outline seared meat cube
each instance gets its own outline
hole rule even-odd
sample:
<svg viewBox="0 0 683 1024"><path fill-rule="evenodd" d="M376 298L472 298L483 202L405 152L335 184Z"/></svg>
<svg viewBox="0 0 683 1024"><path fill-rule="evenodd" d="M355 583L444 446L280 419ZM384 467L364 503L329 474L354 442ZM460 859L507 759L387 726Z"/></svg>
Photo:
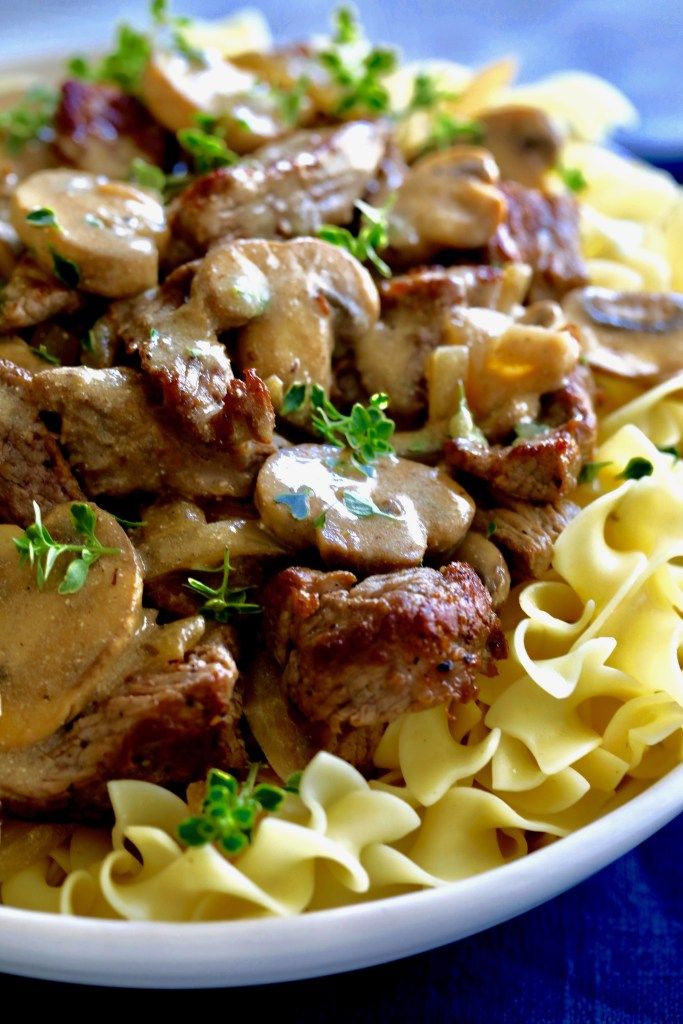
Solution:
<svg viewBox="0 0 683 1024"><path fill-rule="evenodd" d="M578 205L572 196L548 194L538 190L527 188L515 182L501 182L500 189L507 202L507 215L489 242L487 248L488 259L492 262L520 262L529 264L534 272L530 293L532 301L549 298L561 298L566 292L587 283L587 273L580 250Z"/></svg>
<svg viewBox="0 0 683 1024"><path fill-rule="evenodd" d="M498 547L505 556L513 582L517 583L528 579L541 577L550 566L555 542L561 533L579 511L579 507L569 500L560 500L553 504L534 505L528 502L509 500L504 505L485 510L481 509L476 512L473 529L485 533L490 533L490 541Z"/></svg>
<svg viewBox="0 0 683 1024"><path fill-rule="evenodd" d="M30 747L0 751L0 796L5 810L17 815L34 817L59 814L90 820L106 817L110 810L105 783L112 779L140 779L162 785L184 785L203 776L211 765L235 768L246 767L247 759L238 724L241 713L241 697L235 689L237 668L219 633L191 651L183 661L169 663L165 669L134 675L107 697L90 705L83 713L46 740Z"/></svg>
<svg viewBox="0 0 683 1024"><path fill-rule="evenodd" d="M273 450L272 444L247 437L221 449L185 436L168 418L162 406L154 402L146 389L143 375L131 368L112 368L96 370L84 367L63 367L44 371L34 379L33 392L40 409L58 414L61 418L60 439L72 465L90 495L121 495L137 491L171 491L190 497L244 497L251 493L259 466ZM245 380L233 379L227 396L235 407L235 420L239 415L241 404L259 403L263 386L253 372L246 371Z"/></svg>
<svg viewBox="0 0 683 1024"><path fill-rule="evenodd" d="M485 481L492 495L541 502L554 502L576 488L579 473L584 461L589 458L597 435L597 424L590 392L589 379L584 368L579 366L569 377L564 387L542 398L542 422L551 428L548 433L525 439L521 438L509 445L489 445L467 438L453 438L446 443L444 451L447 462L458 471L468 473Z"/></svg>
<svg viewBox="0 0 683 1024"><path fill-rule="evenodd" d="M304 235L314 235L324 223L345 224L352 220L355 202L365 194L378 171L385 154L387 131L377 123L358 121L323 129L298 132L285 140L260 149L246 162L216 170L193 183L175 201L171 218L172 235L187 244L190 252L201 255L218 239L257 238L291 238Z"/></svg>
<svg viewBox="0 0 683 1024"><path fill-rule="evenodd" d="M9 362L0 360L0 522L17 524L23 527L34 521L33 500L37 501L45 514L54 506L70 499L82 500L83 495L55 440L39 418L38 408L31 395L31 374Z"/></svg>
<svg viewBox="0 0 683 1024"><path fill-rule="evenodd" d="M166 135L138 100L114 87L80 80L71 80L63 83L58 107L55 116L55 145L60 155L67 163L84 171L116 178L128 178L133 159L140 158L154 164L162 164L165 155Z"/></svg>
<svg viewBox="0 0 683 1024"><path fill-rule="evenodd" d="M0 296L0 332L7 332L39 324L55 316L74 313L83 305L84 299L81 293L69 288L52 275L38 265L30 255L24 254L17 262Z"/></svg>
<svg viewBox="0 0 683 1024"><path fill-rule="evenodd" d="M477 672L495 674L495 660L506 656L506 644L488 592L472 568L464 563L451 563L440 570L417 568L369 577L358 584L353 574L339 571L327 573L301 568L288 568L272 580L264 594L266 639L283 672L282 686L289 699L316 731L321 744L336 750L340 735L349 728L371 727L388 723L404 712L473 697Z"/></svg>

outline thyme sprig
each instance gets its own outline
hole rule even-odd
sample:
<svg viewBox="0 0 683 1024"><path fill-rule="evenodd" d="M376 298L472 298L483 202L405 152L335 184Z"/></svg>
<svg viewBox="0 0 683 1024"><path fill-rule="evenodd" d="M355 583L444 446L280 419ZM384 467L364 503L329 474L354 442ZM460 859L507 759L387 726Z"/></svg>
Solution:
<svg viewBox="0 0 683 1024"><path fill-rule="evenodd" d="M43 589L59 558L66 553L75 553L76 557L69 562L58 588L58 593L64 595L71 594L81 590L87 579L90 568L103 556L120 554L120 548L104 547L95 535L96 515L90 505L82 502L73 502L70 507L70 517L75 530L84 539L78 543L63 544L54 539L43 523L39 505L34 500L33 505L35 520L25 530L22 537L12 539L19 553L20 564L28 564L35 569L39 589Z"/></svg>
<svg viewBox="0 0 683 1024"><path fill-rule="evenodd" d="M226 548L222 567L218 569L203 569L202 571L213 572L222 571L222 580L218 587L214 588L195 578L188 577L186 586L206 599L199 609L200 614L219 622L226 623L234 614L257 614L262 610L258 604L247 601L247 591L252 588L248 587L234 588L228 586L229 575L232 570L228 551Z"/></svg>
<svg viewBox="0 0 683 1024"><path fill-rule="evenodd" d="M395 195L391 197L382 207L373 207L361 200L356 201L355 205L361 214L359 229L356 237L349 229L333 225L323 225L317 232L319 238L345 249L362 263L370 262L383 277L391 277L391 269L379 255L379 251L387 247L389 236L389 212L395 200Z"/></svg>

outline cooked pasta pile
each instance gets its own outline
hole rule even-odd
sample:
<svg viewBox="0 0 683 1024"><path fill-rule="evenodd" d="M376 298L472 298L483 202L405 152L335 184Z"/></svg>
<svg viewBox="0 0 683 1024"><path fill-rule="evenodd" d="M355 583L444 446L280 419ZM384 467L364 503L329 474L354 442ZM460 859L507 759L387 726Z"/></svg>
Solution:
<svg viewBox="0 0 683 1024"><path fill-rule="evenodd" d="M292 914L436 886L494 868L587 824L636 795L683 760L683 678L680 662L683 631L683 464L665 450L683 442L683 376L641 394L631 384L620 390L606 382L608 414L602 418L597 478L581 486L575 498L584 508L560 536L549 575L514 591L503 612L511 653L497 677L480 679L478 699L458 706L450 720L443 706L401 716L389 726L374 757L380 776L369 783L355 768L328 753L319 753L302 774L299 796L289 795L280 810L262 818L247 849L231 860L212 845L184 849L176 827L190 812L183 799L146 782L112 782L109 788L116 820L112 834L76 826L55 835L56 847L37 850L34 862L2 879L2 902L7 906L97 917L163 921L196 921ZM592 283L625 290L683 289L683 196L670 178L605 150L598 143L610 128L632 116L628 103L605 84L585 76L561 76L533 87L510 91L505 66L488 83L494 103L515 96L566 118L574 129L565 164L582 170L589 185L582 199L582 238ZM621 479L621 471L634 458L647 459L654 471L640 479ZM468 70L443 64L438 70L446 82L467 82ZM400 71L394 86L399 92L416 69ZM32 826L11 825L6 836L21 838ZM245 48L254 43L241 23Z"/></svg>

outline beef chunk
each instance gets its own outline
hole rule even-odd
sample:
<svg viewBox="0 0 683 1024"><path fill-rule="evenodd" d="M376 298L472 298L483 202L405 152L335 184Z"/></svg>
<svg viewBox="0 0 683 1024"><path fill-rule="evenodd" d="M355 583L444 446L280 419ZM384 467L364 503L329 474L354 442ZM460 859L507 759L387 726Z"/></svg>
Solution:
<svg viewBox="0 0 683 1024"><path fill-rule="evenodd" d="M490 539L504 554L514 583L542 576L550 566L555 542L561 533L579 511L579 507L569 500L561 500L553 504L534 505L528 502L509 500L504 505L486 510L481 509L476 513L473 528L482 533L490 533Z"/></svg>
<svg viewBox="0 0 683 1024"><path fill-rule="evenodd" d="M140 158L155 164L162 164L165 155L166 139L163 129L157 124L138 100L114 87L80 80L70 80L63 83L59 103L55 116L55 145L62 160L82 170L115 178L128 178L133 159Z"/></svg>
<svg viewBox="0 0 683 1024"><path fill-rule="evenodd" d="M404 712L473 696L477 672L495 673L494 659L506 657L506 643L487 591L472 568L463 563L453 563L439 570L417 568L369 577L359 584L351 572L322 572L301 568L288 568L273 579L264 592L266 639L283 671L283 688L289 699L314 728L320 744L339 750L346 730L386 724Z"/></svg>
<svg viewBox="0 0 683 1024"><path fill-rule="evenodd" d="M80 293L63 285L57 278L42 269L28 254L24 254L16 264L8 281L0 294L0 332L7 332L39 324L57 315L75 313L83 305L84 299Z"/></svg>
<svg viewBox="0 0 683 1024"><path fill-rule="evenodd" d="M59 814L90 820L106 816L109 805L106 788L107 781L115 779L139 779L163 785L184 785L203 776L209 767L241 768L248 763L238 724L241 713L241 698L236 690L237 668L219 633L190 652L182 662L169 663L166 668L131 677L110 696L89 706L83 713L44 742L28 748L0 751L0 797L5 809L14 814L32 817Z"/></svg>
<svg viewBox="0 0 683 1024"><path fill-rule="evenodd" d="M34 520L33 499L39 504L43 513L47 513L53 506L69 500L81 500L83 496L80 489L60 451L57 443L41 421L31 395L31 375L10 362L0 360L0 522L12 523L25 527Z"/></svg>
<svg viewBox="0 0 683 1024"><path fill-rule="evenodd" d="M34 379L33 391L40 409L58 414L61 418L60 439L72 465L90 495L121 495L137 491L162 492L171 491L190 497L244 497L251 493L259 466L273 450L273 445L244 437L221 449L188 438L169 420L164 408L150 398L141 373L130 368L112 368L97 370L84 367L63 367L44 371ZM233 400L236 406L260 401L261 383L253 372L246 371L244 380L233 379L233 392L240 389Z"/></svg>
<svg viewBox="0 0 683 1024"><path fill-rule="evenodd" d="M580 250L578 205L572 197L564 195L553 195L509 181L500 186L507 202L507 216L489 242L487 249L489 262L521 262L530 264L534 273L530 294L532 300L561 297L571 289L584 285L587 281L587 274Z"/></svg>
<svg viewBox="0 0 683 1024"><path fill-rule="evenodd" d="M358 121L323 129L299 131L285 140L257 150L248 161L207 174L188 187L175 201L171 217L171 233L186 244L190 253L203 254L218 239L255 238L288 238L315 234L324 223L343 224L352 220L354 203L365 194L385 155L386 131L378 123Z"/></svg>
<svg viewBox="0 0 683 1024"><path fill-rule="evenodd" d="M597 436L597 424L590 391L590 380L583 367L577 367L560 390L543 397L541 421L551 428L548 433L527 439L520 439L509 445L487 445L465 438L454 438L447 442L444 451L446 459L454 469L484 480L492 495L539 502L555 502L575 489L582 464L590 455Z"/></svg>

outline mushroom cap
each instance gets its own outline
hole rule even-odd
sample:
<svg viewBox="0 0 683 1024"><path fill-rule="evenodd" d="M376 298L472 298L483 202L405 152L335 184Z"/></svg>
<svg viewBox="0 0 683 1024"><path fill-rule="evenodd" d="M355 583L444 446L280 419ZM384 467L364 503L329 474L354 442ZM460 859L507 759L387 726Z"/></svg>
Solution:
<svg viewBox="0 0 683 1024"><path fill-rule="evenodd" d="M29 746L52 734L107 688L108 677L115 674L119 659L141 621L142 576L135 552L125 532L112 516L97 508L96 536L104 546L117 548L120 554L102 556L90 569L83 589L67 596L58 593L59 569L66 567L68 555L62 557L41 591L37 586L35 568L21 563L13 540L22 534L16 526L0 526L0 749ZM74 531L68 503L57 506L44 518L44 525L55 539L63 543L78 543L82 538Z"/></svg>
<svg viewBox="0 0 683 1024"><path fill-rule="evenodd" d="M482 143L493 155L504 180L513 180L531 188L539 188L543 186L546 173L558 164L564 138L561 129L546 112L536 107L519 104L496 107L477 116L484 131Z"/></svg>
<svg viewBox="0 0 683 1024"><path fill-rule="evenodd" d="M413 164L400 190L390 217L390 245L392 258L395 251L400 259L412 261L427 260L444 248L477 248L487 243L505 217L507 209L505 197L496 185L499 179L498 168L491 154L484 149L467 146L454 146L421 158Z"/></svg>
<svg viewBox="0 0 683 1024"><path fill-rule="evenodd" d="M343 451L331 445L305 444L279 450L264 463L257 480L255 502L265 525L282 544L293 551L315 546L326 563L351 568L362 573L385 571L419 565L425 555L445 555L464 538L474 514L474 502L445 470L390 456L379 459L374 466L374 475L367 476L352 465ZM299 494L301 508L294 510L279 498Z"/></svg>
<svg viewBox="0 0 683 1024"><path fill-rule="evenodd" d="M133 295L157 284L159 251L165 244L168 235L164 208L160 201L147 192L130 184L87 173L62 168L37 172L21 182L12 195L11 206L12 222L23 243L32 250L38 263L50 273L55 273L55 261L60 258L75 263L78 274L77 286L83 290L113 298ZM53 211L56 224L38 225L27 220L27 215L44 208Z"/></svg>
<svg viewBox="0 0 683 1024"><path fill-rule="evenodd" d="M654 293L622 292L592 286L571 291L563 300L562 305L567 319L580 327L586 356L591 365L608 372L625 378L638 378L654 383L668 378L683 370L683 293Z"/></svg>

